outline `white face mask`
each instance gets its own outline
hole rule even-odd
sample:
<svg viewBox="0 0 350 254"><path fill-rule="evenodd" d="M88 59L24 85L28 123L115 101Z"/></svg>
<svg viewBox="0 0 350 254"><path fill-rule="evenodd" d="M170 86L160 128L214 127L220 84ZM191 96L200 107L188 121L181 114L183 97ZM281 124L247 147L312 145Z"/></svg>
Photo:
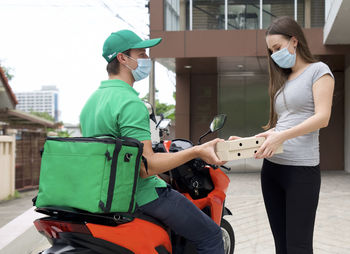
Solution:
<svg viewBox="0 0 350 254"><path fill-rule="evenodd" d="M135 80L136 81L138 81L148 77L152 67L152 63L150 58L138 58L137 60L131 57L126 55L129 58L137 62L138 65L136 69L135 70L130 67L127 64L126 66L130 69Z"/></svg>
<svg viewBox="0 0 350 254"><path fill-rule="evenodd" d="M286 47L272 54L271 57L273 60L279 67L284 68L291 68L295 65L296 57L296 48L294 54L291 54L288 49L291 41L291 39Z"/></svg>

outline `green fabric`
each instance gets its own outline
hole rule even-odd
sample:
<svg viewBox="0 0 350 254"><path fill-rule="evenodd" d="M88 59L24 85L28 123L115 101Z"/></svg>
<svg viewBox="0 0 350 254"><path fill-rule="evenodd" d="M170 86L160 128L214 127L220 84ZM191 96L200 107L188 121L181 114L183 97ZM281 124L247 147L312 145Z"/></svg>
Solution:
<svg viewBox="0 0 350 254"><path fill-rule="evenodd" d="M137 35L133 32L129 30L120 30L120 31L113 33L108 37L104 43L103 48L103 56L107 62L111 62L115 58L117 54L125 51L129 49L142 48L147 48L155 46L160 43L162 39L158 38L149 40L143 40Z"/></svg>
<svg viewBox="0 0 350 254"><path fill-rule="evenodd" d="M128 84L120 80L108 80L101 82L101 86L92 95L88 100L83 109L80 116L80 122L83 135L87 137L97 135L110 134L119 137L124 136L134 138L142 141L147 140L151 140L149 113L146 107L139 97L137 92ZM158 198L155 188L160 187L166 187L166 183L155 175L147 178L139 178L136 194L136 201L139 206L146 204Z"/></svg>
<svg viewBox="0 0 350 254"><path fill-rule="evenodd" d="M71 207L88 211L93 213L114 212L133 212L135 209L135 200L132 195L137 185L137 180L139 173L140 166L141 152L137 146L121 145L122 141L119 141L121 148L117 156L117 166L113 168L116 172L115 182L111 176L112 168L111 169L114 154L114 150L116 146L114 138L50 138L45 142L41 165L40 180L38 196L36 202L36 207L58 206ZM108 192L110 183L115 185L113 196ZM108 196L111 201L111 207L105 210L108 205ZM125 160L126 155L129 160Z"/></svg>

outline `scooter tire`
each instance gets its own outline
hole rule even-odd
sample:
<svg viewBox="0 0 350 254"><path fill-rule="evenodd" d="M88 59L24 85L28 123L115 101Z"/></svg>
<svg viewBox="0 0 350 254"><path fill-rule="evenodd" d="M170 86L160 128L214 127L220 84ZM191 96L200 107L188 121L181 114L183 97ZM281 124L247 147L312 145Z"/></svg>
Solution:
<svg viewBox="0 0 350 254"><path fill-rule="evenodd" d="M234 231L231 225L226 219L222 218L220 228L221 226L223 237L225 252L225 254L232 254L234 253L235 241Z"/></svg>

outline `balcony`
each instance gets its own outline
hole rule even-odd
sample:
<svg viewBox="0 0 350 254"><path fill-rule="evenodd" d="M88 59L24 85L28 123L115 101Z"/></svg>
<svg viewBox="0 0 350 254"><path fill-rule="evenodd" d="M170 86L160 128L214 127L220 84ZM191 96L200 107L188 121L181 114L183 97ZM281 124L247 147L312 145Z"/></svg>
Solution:
<svg viewBox="0 0 350 254"><path fill-rule="evenodd" d="M274 18L281 16L291 16L303 27L307 28L316 27L323 27L325 18L325 0L164 0L164 27L166 31L203 30L241 30L266 29L271 23Z"/></svg>

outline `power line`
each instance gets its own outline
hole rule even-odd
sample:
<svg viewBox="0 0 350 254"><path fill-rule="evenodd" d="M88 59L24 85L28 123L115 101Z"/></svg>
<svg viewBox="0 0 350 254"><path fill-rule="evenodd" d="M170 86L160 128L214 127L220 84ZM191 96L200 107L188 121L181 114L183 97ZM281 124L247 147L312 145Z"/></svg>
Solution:
<svg viewBox="0 0 350 254"><path fill-rule="evenodd" d="M10 1L6 2L0 2L0 6L13 7L29 7L38 8L47 7L58 8L69 7L88 8L92 8L96 7L95 3L97 2L93 0L89 2L91 3L73 1L67 1L63 4L62 1L57 2L46 1L44 4L43 2L30 4L26 3L15 3ZM107 10L115 17L127 25L133 30L140 34L143 39L148 39L149 35L139 29L132 24L124 18L117 12L104 0L97 0L98 4ZM121 8L131 8L129 7L138 8L146 8L147 0L136 0L134 1L126 1L124 6ZM144 24L147 29L149 29L149 24Z"/></svg>
<svg viewBox="0 0 350 254"><path fill-rule="evenodd" d="M117 18L126 24L130 27L135 31L136 31L140 34L143 39L146 39L150 36L146 35L143 31L141 31L132 24L126 20L120 15L116 12L107 4L105 0L99 0L99 1L102 5L105 8L110 12ZM141 7L139 6L134 6L137 7ZM136 2L138 3L139 2L135 1ZM130 5L127 6L130 7Z"/></svg>

